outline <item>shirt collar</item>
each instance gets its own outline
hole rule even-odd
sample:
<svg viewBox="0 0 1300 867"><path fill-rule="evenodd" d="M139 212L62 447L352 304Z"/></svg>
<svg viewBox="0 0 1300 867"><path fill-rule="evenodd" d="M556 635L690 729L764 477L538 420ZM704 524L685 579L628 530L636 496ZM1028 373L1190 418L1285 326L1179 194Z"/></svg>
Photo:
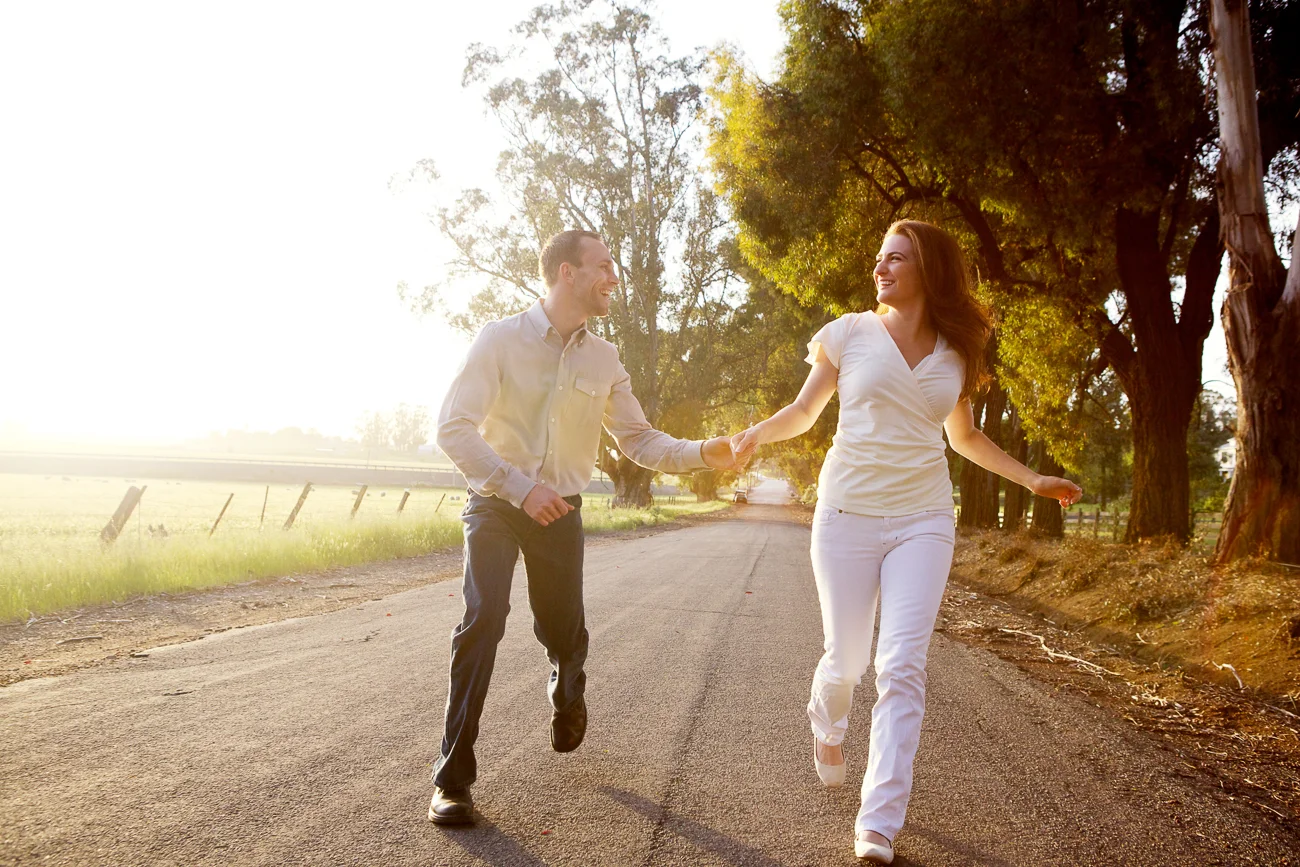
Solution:
<svg viewBox="0 0 1300 867"><path fill-rule="evenodd" d="M526 311L525 318L533 327L539 336L543 339L554 329L545 313L541 300L539 299Z"/></svg>
<svg viewBox="0 0 1300 867"><path fill-rule="evenodd" d="M540 338L544 340L552 333L559 337L558 331L554 328L546 314L541 300L539 299L525 312L525 318L532 326ZM575 332L574 337L580 342L584 340L588 329L585 324Z"/></svg>

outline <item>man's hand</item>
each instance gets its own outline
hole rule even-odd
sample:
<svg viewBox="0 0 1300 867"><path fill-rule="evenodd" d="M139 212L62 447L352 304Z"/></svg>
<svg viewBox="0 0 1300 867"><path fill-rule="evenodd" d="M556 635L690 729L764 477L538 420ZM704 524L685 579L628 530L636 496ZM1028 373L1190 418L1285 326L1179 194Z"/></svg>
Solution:
<svg viewBox="0 0 1300 867"><path fill-rule="evenodd" d="M704 444L702 451L703 458L708 466L714 469L729 471L741 471L748 460L739 461L733 453L730 438L721 436L707 440Z"/></svg>
<svg viewBox="0 0 1300 867"><path fill-rule="evenodd" d="M529 516L542 526L546 526L550 523L557 520L575 508L568 503L555 491L541 484L536 484L522 502L521 507Z"/></svg>

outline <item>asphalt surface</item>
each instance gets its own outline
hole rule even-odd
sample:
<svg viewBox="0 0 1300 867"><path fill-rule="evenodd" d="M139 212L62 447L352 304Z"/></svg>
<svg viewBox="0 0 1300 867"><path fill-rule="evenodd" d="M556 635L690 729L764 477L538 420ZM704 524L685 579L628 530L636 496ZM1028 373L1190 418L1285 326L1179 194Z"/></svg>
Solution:
<svg viewBox="0 0 1300 867"><path fill-rule="evenodd" d="M815 777L804 707L822 636L808 558L808 528L784 520L782 509L751 505L727 520L630 540L588 544L586 593L591 639L588 737L579 751L562 756L549 751L545 656L532 635L521 572L516 575L513 616L500 649L479 743L480 779L474 790L482 820L473 829L443 829L428 824L429 774L440 736L451 630L463 608L457 583L436 584L339 612L229 632L62 677L28 681L0 690L0 863L78 865L186 864L441 865L852 865L852 827L865 760L872 688L864 683L845 744L851 785L826 791ZM1299 863L1296 837L1248 808L1225 802L1149 737L1078 698L1056 694L986 652L937 636L931 651L929 703L908 824L896 842L899 865L1170 865Z"/></svg>

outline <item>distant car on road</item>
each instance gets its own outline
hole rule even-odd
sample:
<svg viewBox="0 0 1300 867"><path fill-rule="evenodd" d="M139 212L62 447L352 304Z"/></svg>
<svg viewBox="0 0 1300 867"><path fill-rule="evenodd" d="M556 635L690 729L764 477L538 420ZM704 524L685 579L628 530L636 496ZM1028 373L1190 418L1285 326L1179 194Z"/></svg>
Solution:
<svg viewBox="0 0 1300 867"><path fill-rule="evenodd" d="M733 503L742 504L747 504L747 492L744 490L736 490L733 495Z"/></svg>

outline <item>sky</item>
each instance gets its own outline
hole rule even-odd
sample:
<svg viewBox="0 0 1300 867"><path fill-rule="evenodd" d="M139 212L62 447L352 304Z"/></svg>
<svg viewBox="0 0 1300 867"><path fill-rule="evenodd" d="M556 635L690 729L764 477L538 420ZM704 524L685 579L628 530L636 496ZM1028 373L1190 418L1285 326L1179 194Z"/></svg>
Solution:
<svg viewBox="0 0 1300 867"><path fill-rule="evenodd" d="M273 430L289 426L352 437L361 415L406 403L437 408L468 343L436 318L417 318L396 296L399 280L417 287L440 281L452 251L427 219L429 197L393 194L388 181L426 157L435 160L443 194L490 184L502 140L477 91L461 89L466 48L475 41L504 47L537 0L475 3L25 3L0 6L0 112L6 130L0 162L0 371L0 435L55 442L70 439L172 441L230 429ZM727 41L741 49L760 73L770 74L782 42L775 0L659 0L657 19L676 51Z"/></svg>
<svg viewBox="0 0 1300 867"><path fill-rule="evenodd" d="M437 318L417 318L396 296L399 281L420 287L443 279L452 250L426 218L431 199L390 190L389 180L430 157L441 175L438 189L448 200L458 189L492 186L492 169L503 142L477 91L460 85L466 50L475 41L502 47L537 0L487 0L472 4L374 2L361 5L289 3L13 3L0 6L0 113L5 127L0 164L0 442L73 440L172 442L225 430L315 429L329 435L354 436L361 416L405 403L437 408L468 344ZM676 51L726 42L741 50L759 75L772 76L783 40L774 0L658 0L657 18ZM1230 394L1218 319L1209 339L1204 378Z"/></svg>

